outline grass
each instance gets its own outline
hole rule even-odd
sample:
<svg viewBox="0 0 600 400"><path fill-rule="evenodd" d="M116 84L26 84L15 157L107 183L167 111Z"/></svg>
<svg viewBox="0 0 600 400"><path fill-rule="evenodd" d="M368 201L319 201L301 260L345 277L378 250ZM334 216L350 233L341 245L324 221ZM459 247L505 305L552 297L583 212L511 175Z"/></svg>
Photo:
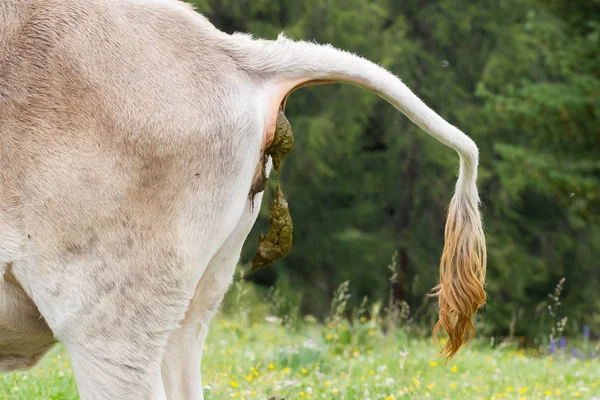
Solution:
<svg viewBox="0 0 600 400"><path fill-rule="evenodd" d="M556 354L552 357L501 346L494 348L481 341L465 348L446 365L436 356L442 344L434 345L430 340L409 338L401 328L384 335L381 321L359 318L352 323L342 319L333 319L326 326L309 317L294 326L281 324L276 318L250 323L244 318L229 318L223 316L213 322L204 353L203 379L206 399L310 399L485 399L600 399L600 361L572 359L567 355ZM38 366L28 372L0 375L0 399L78 399L76 387L67 353L59 345Z"/></svg>

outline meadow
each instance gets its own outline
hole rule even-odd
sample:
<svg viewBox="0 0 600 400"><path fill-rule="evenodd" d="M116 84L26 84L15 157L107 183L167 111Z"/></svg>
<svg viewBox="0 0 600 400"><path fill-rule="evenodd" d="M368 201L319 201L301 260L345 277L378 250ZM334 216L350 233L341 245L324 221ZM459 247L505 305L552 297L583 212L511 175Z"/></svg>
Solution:
<svg viewBox="0 0 600 400"><path fill-rule="evenodd" d="M283 309L281 300L270 299L258 304L238 282L230 293L223 312L213 322L203 355L203 384L206 399L328 399L392 400L397 399L600 399L600 360L594 356L598 346L591 341L579 340L576 353L564 343L552 350L546 346L519 348L519 340L495 342L489 338L480 337L461 350L456 357L446 363L438 354L445 340L442 336L435 344L430 338L419 335L396 314L386 314L386 307L379 303L346 313L347 287L342 285L334 300L330 317L322 323L312 316L294 317L295 311L287 309L288 315L270 315L274 309ZM68 355L61 346L57 346L38 366L27 372L0 375L0 400L78 399L77 391Z"/></svg>

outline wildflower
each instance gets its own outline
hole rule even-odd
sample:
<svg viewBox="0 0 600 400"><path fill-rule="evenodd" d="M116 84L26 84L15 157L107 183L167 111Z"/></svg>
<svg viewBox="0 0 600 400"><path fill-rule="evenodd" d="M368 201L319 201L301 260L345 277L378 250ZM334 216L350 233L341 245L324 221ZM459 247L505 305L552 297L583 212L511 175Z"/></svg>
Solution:
<svg viewBox="0 0 600 400"><path fill-rule="evenodd" d="M520 394L523 394L527 392L527 388L520 388L519 391Z"/></svg>
<svg viewBox="0 0 600 400"><path fill-rule="evenodd" d="M437 366L437 362L433 361L432 361L428 364L432 367L436 367Z"/></svg>
<svg viewBox="0 0 600 400"><path fill-rule="evenodd" d="M299 396L300 394L300 397L305 397L305 392L300 392Z"/></svg>
<svg viewBox="0 0 600 400"><path fill-rule="evenodd" d="M248 375L246 378L247 381L250 382L253 380L253 376L252 375Z"/></svg>
<svg viewBox="0 0 600 400"><path fill-rule="evenodd" d="M367 322L367 318L363 316L363 317L360 318L361 323L365 323Z"/></svg>
<svg viewBox="0 0 600 400"><path fill-rule="evenodd" d="M510 387L506 387L505 391L506 389L506 392L509 392L513 389Z"/></svg>
<svg viewBox="0 0 600 400"><path fill-rule="evenodd" d="M562 393L563 392L559 389L556 389L555 392L556 395L561 395Z"/></svg>
<svg viewBox="0 0 600 400"><path fill-rule="evenodd" d="M230 384L232 388L238 388L239 386L240 385L236 382L232 380L230 380L229 383Z"/></svg>
<svg viewBox="0 0 600 400"><path fill-rule="evenodd" d="M442 337L443 338L440 338L439 342L441 345L445 345L447 343L446 339Z"/></svg>
<svg viewBox="0 0 600 400"><path fill-rule="evenodd" d="M331 384L331 382L330 381L326 381L325 384L325 386L330 386Z"/></svg>
<svg viewBox="0 0 600 400"><path fill-rule="evenodd" d="M368 335L370 336L374 336L375 334L375 330L373 329L369 329L368 331Z"/></svg>
<svg viewBox="0 0 600 400"><path fill-rule="evenodd" d="M283 370L284 374L288 374L290 372L290 368L287 368L287 367Z"/></svg>
<svg viewBox="0 0 600 400"><path fill-rule="evenodd" d="M339 392L339 389L337 388L335 388L331 390L333 391L331 392L335 393Z"/></svg>
<svg viewBox="0 0 600 400"><path fill-rule="evenodd" d="M566 349L567 345L567 339L565 337L561 337L560 340L560 344L559 342L560 347L562 350Z"/></svg>
<svg viewBox="0 0 600 400"><path fill-rule="evenodd" d="M580 392L579 391L575 391L574 394L575 397L580 397Z"/></svg>
<svg viewBox="0 0 600 400"><path fill-rule="evenodd" d="M448 386L452 389L456 389L458 385L459 384L452 382L454 383L452 383Z"/></svg>
<svg viewBox="0 0 600 400"><path fill-rule="evenodd" d="M355 349L353 351L353 355L355 356L359 356L360 354L359 350Z"/></svg>
<svg viewBox="0 0 600 400"><path fill-rule="evenodd" d="M546 390L544 393L545 396L550 396L552 392L550 391L552 390Z"/></svg>
<svg viewBox="0 0 600 400"><path fill-rule="evenodd" d="M590 327L588 326L584 326L583 329L583 336L584 340L588 341L590 338Z"/></svg>
<svg viewBox="0 0 600 400"><path fill-rule="evenodd" d="M268 368L269 370L273 370L274 369L274 365L272 364L268 364Z"/></svg>
<svg viewBox="0 0 600 400"><path fill-rule="evenodd" d="M328 333L326 336L326 340L330 341L333 340L334 337L332 333Z"/></svg>
<svg viewBox="0 0 600 400"><path fill-rule="evenodd" d="M301 370L302 374L308 374L308 370L306 368L302 368Z"/></svg>
<svg viewBox="0 0 600 400"><path fill-rule="evenodd" d="M455 364L453 367L452 365L451 371L453 372L457 372L457 367Z"/></svg>

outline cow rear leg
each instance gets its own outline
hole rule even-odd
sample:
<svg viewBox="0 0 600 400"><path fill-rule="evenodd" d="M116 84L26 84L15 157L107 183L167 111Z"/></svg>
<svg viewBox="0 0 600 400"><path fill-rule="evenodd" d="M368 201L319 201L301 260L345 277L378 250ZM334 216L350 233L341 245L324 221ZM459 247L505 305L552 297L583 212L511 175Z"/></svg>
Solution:
<svg viewBox="0 0 600 400"><path fill-rule="evenodd" d="M209 263L198 284L182 325L170 337L163 361L162 370L163 379L168 399L197 400L203 400L201 372L200 367L204 343L206 339L210 322L217 310L231 282L241 251L242 246L257 217L262 199L262 192L255 196L255 208L248 204L237 226ZM268 167L270 171L270 162Z"/></svg>
<svg viewBox="0 0 600 400"><path fill-rule="evenodd" d="M231 281L239 254L239 250L236 256L232 254L227 260L211 261L199 282L187 313L180 328L173 332L169 339L162 362L162 376L168 399L203 400L203 388L200 368L203 348L208 331L209 324L217 309Z"/></svg>
<svg viewBox="0 0 600 400"><path fill-rule="evenodd" d="M44 281L45 292L37 288L37 297L47 299L40 308L49 325L66 348L71 358L80 395L82 400L117 399L121 400L138 399L162 400L166 398L161 373L161 363L168 339L183 318L194 289L194 284L189 282L190 270L181 260L174 249L161 247L160 243L149 240L147 244L131 245L131 253L105 254L95 260L73 259L67 266L69 272L53 275Z"/></svg>

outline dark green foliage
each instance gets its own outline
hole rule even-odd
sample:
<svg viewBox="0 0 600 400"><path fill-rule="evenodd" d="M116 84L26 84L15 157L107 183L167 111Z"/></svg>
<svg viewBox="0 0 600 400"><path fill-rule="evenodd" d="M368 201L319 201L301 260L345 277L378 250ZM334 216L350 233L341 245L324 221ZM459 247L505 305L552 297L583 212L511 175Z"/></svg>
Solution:
<svg viewBox="0 0 600 400"><path fill-rule="evenodd" d="M506 334L514 320L516 333L537 337L550 331L546 297L563 275L566 279L559 313L570 316L567 331L588 323L600 334L600 157L600 2L596 0L494 0L475 2L463 0L335 0L279 1L201 0L194 3L217 27L228 32L243 31L273 40L281 30L294 39L313 40L356 52L394 72L428 104L450 122L459 127L478 143L481 153L480 178L489 255L487 289L490 297L481 318L485 333ZM384 297L389 290L387 265L393 252L398 251L398 280L391 293L409 304L415 316L429 323L435 304L424 296L437 281L446 211L456 179L458 156L423 132L400 113L373 94L351 86L331 85L300 89L291 96L285 112L295 131L296 146L281 173L294 222L294 245L289 255L273 267L258 271L252 279L265 284L283 278L304 294L303 310L318 315L326 314L332 293L341 281L350 280L354 299ZM266 230L269 199L265 198L262 215L244 249L242 260L247 263L254 252L258 232Z"/></svg>

